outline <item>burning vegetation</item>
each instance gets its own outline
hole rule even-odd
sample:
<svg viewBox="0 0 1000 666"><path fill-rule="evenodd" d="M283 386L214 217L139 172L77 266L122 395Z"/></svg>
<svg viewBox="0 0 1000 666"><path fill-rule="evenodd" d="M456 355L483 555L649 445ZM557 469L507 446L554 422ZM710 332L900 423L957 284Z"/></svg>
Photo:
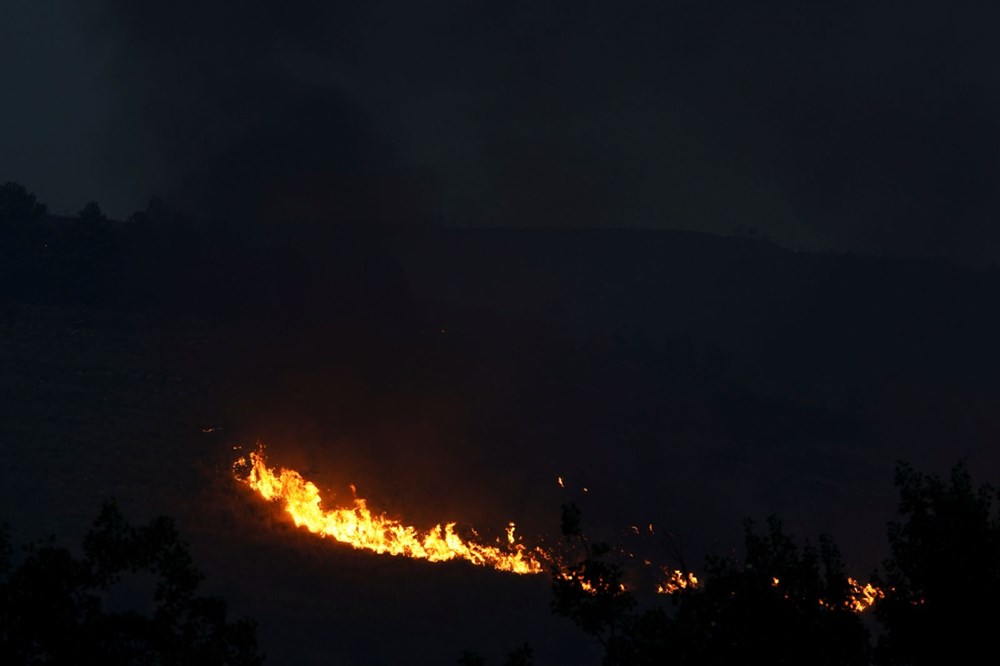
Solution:
<svg viewBox="0 0 1000 666"><path fill-rule="evenodd" d="M235 476L266 500L280 503L296 525L322 537L328 537L357 549L436 562L464 560L476 565L517 574L538 574L552 572L557 580L577 582L584 591L593 593L599 583L574 574L564 554L553 550L527 546L516 532L515 523L510 522L505 531L506 537L489 544L461 537L454 521L444 521L424 531L369 508L368 501L355 495L346 507L325 507L318 487L293 469L269 467L262 446L233 463ZM703 584L693 572L661 566L663 576L654 589L659 594L671 595L699 589ZM885 595L871 583L863 584L848 576L847 585L848 592L842 606L858 613L865 611ZM629 591L623 582L613 583L617 594ZM643 564L653 566L648 559ZM820 605L829 605L821 599Z"/></svg>
<svg viewBox="0 0 1000 666"><path fill-rule="evenodd" d="M318 487L293 470L268 468L262 448L238 459L234 466L238 478L267 500L281 502L295 524L323 537L329 537L358 549L437 562L462 559L477 565L518 574L536 574L545 571L546 554L540 549L528 549L515 534L515 523L509 523L506 529L506 543L498 541L497 545L484 544L462 538L456 531L456 522L443 522L424 532L383 514L372 513L365 499L354 497L350 506L338 508L324 508Z"/></svg>
<svg viewBox="0 0 1000 666"><path fill-rule="evenodd" d="M665 569L664 571L666 578L656 586L657 593L664 594L673 594L681 590L690 588L695 590L699 585L699 581L696 575L690 572L684 572L678 569L671 570Z"/></svg>

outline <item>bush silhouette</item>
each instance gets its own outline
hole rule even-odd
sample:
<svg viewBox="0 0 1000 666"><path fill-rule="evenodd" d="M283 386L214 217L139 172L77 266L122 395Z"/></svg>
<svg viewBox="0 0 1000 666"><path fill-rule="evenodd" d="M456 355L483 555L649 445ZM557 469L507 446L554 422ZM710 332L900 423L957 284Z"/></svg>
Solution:
<svg viewBox="0 0 1000 666"><path fill-rule="evenodd" d="M570 619L603 646L605 665L680 664L703 665L746 663L860 665L869 664L869 633L849 607L849 588L838 551L829 539L821 539L819 548L797 546L774 517L769 519L767 532L759 535L750 521L746 523L745 556L742 562L727 558L708 558L702 584L675 592L663 604L638 612L635 597L623 586L624 570L607 556L611 551L607 544L589 543L579 529L579 513L573 505L563 508L563 534L583 545L582 559L553 567L553 612Z"/></svg>
<svg viewBox="0 0 1000 666"><path fill-rule="evenodd" d="M780 521L771 516L765 533L759 535L750 521L746 523L744 559L742 563L730 558L708 558L701 587L675 592L676 613L669 624L664 647L680 655L682 663L701 664L734 664L752 656L754 661L773 664L794 664L863 665L869 663L869 634L850 606L850 586L839 553L831 540L822 537L818 549L808 544L801 548L783 531Z"/></svg>
<svg viewBox="0 0 1000 666"><path fill-rule="evenodd" d="M248 620L227 623L225 601L196 594L202 578L170 520L162 517L138 528L127 523L115 503L107 502L84 540L82 559L49 541L27 546L24 558L15 565L7 531L0 534L0 663L103 664L189 664L241 665L261 664L262 658L257 649L255 624ZM142 599L133 592L114 596L124 577L139 575L155 581L151 599Z"/></svg>
<svg viewBox="0 0 1000 666"><path fill-rule="evenodd" d="M962 463L954 467L947 482L915 471L910 465L899 463L894 480L900 492L900 522L890 523L888 532L891 556L883 565L884 573L878 582L887 595L875 608L876 616L886 629L877 646L876 659L879 664L911 664L974 663L995 652L994 635L997 613L990 610L1000 592L1000 515L996 510L997 491L987 484L975 489L970 476Z"/></svg>
<svg viewBox="0 0 1000 666"><path fill-rule="evenodd" d="M636 657L634 629L637 618L634 611L636 601L623 585L624 571L621 565L610 559L611 548L604 542L590 542L582 531L580 510L574 505L570 504L562 507L561 530L565 540L578 545L581 556L575 561L557 563L552 566L552 613L569 618L586 633L598 641L605 652L605 664L626 664Z"/></svg>
<svg viewBox="0 0 1000 666"><path fill-rule="evenodd" d="M19 234L40 221L45 215L47 210L45 205L38 202L36 196L28 191L24 186L17 183L8 181L0 186L0 233L7 234Z"/></svg>
<svg viewBox="0 0 1000 666"><path fill-rule="evenodd" d="M890 555L872 581L883 593L873 611L883 630L872 651L869 633L856 612L852 612L853 590L835 545L827 538L820 539L818 547L796 545L775 517L769 519L765 533L758 533L751 522L746 523L744 560L708 557L700 585L674 591L668 604L638 612L635 598L621 586L624 571L606 558L610 551L605 545L588 543L580 528L580 513L574 506L563 507L563 533L585 545L581 559L553 567L553 611L570 619L605 648L604 664L726 664L743 663L914 666L991 661L996 614L989 609L1000 594L1000 495L990 484L975 487L963 463L955 466L947 480L917 472L909 464L898 463L894 479L900 495L899 520L888 525Z"/></svg>
<svg viewBox="0 0 1000 666"><path fill-rule="evenodd" d="M94 201L89 201L77 214L77 218L84 226L95 226L102 225L108 222L108 219L100 207L98 203Z"/></svg>

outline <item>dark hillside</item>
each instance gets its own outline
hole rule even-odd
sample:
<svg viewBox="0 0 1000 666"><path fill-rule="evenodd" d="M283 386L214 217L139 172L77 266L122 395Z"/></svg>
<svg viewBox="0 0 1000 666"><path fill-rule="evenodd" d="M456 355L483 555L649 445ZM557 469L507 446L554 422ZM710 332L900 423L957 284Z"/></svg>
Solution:
<svg viewBox="0 0 1000 666"><path fill-rule="evenodd" d="M0 444L6 452L1 503L19 541L53 532L69 542L83 531L104 498L114 495L136 520L159 513L174 515L214 588L232 600L232 614L258 618L263 648L276 663L451 661L467 646L495 655L529 640L540 663L578 663L588 657L563 649L576 641L572 628L547 615L547 584L468 568L375 559L300 535L230 479L234 447L267 441L275 463L293 466L331 490L353 483L378 506L420 525L453 518L490 532L515 519L526 539L557 538L559 503L575 498L597 530L621 539L629 525L650 523L673 534L689 562L739 545L741 518L778 513L794 534L832 533L856 574L865 575L885 556L884 525L895 509L890 477L898 457L937 471L964 457L983 478L1000 477L1000 458L992 444L1000 429L996 366L998 276L937 263L792 253L761 241L669 232L442 230L364 238L344 236L305 252L240 242L194 227L134 228L115 222L82 240L52 218L34 239L52 243L18 264L19 280L6 282L0 324ZM385 643L356 628L377 624L404 637Z"/></svg>

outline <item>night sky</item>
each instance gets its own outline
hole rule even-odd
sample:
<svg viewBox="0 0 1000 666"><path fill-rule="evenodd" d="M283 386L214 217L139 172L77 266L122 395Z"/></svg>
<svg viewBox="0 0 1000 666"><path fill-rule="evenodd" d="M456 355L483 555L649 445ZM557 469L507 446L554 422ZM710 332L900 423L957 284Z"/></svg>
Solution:
<svg viewBox="0 0 1000 666"><path fill-rule="evenodd" d="M763 235L791 248L942 257L982 265L1000 260L996 178L1000 135L1000 52L995 36L1000 11L988 3L843 0L828 3L705 1L627 3L546 1L492 3L375 1L362 3L174 0L126 1L8 0L0 24L0 60L5 93L0 115L0 179L22 181L56 212L73 212L94 198L114 217L124 217L156 193L206 217L223 211L270 220L283 216L320 224L432 224L515 227L645 227Z"/></svg>

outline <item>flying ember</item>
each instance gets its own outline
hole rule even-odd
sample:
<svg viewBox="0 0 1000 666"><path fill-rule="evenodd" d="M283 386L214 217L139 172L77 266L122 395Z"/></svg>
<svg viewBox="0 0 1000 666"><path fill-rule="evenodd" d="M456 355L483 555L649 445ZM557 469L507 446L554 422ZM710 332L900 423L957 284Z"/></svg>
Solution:
<svg viewBox="0 0 1000 666"><path fill-rule="evenodd" d="M435 562L463 559L478 565L519 574L535 574L543 572L548 557L540 548L529 549L515 538L513 522L507 526L506 546L485 545L464 539L455 532L455 521L439 524L423 532L398 520L370 511L365 499L355 497L350 507L324 508L317 486L293 470L268 468L262 450L249 453L249 459L242 457L233 465L238 479L248 485L266 500L283 502L285 510L297 524L322 537L329 537L358 549L365 549L377 553L403 556Z"/></svg>

